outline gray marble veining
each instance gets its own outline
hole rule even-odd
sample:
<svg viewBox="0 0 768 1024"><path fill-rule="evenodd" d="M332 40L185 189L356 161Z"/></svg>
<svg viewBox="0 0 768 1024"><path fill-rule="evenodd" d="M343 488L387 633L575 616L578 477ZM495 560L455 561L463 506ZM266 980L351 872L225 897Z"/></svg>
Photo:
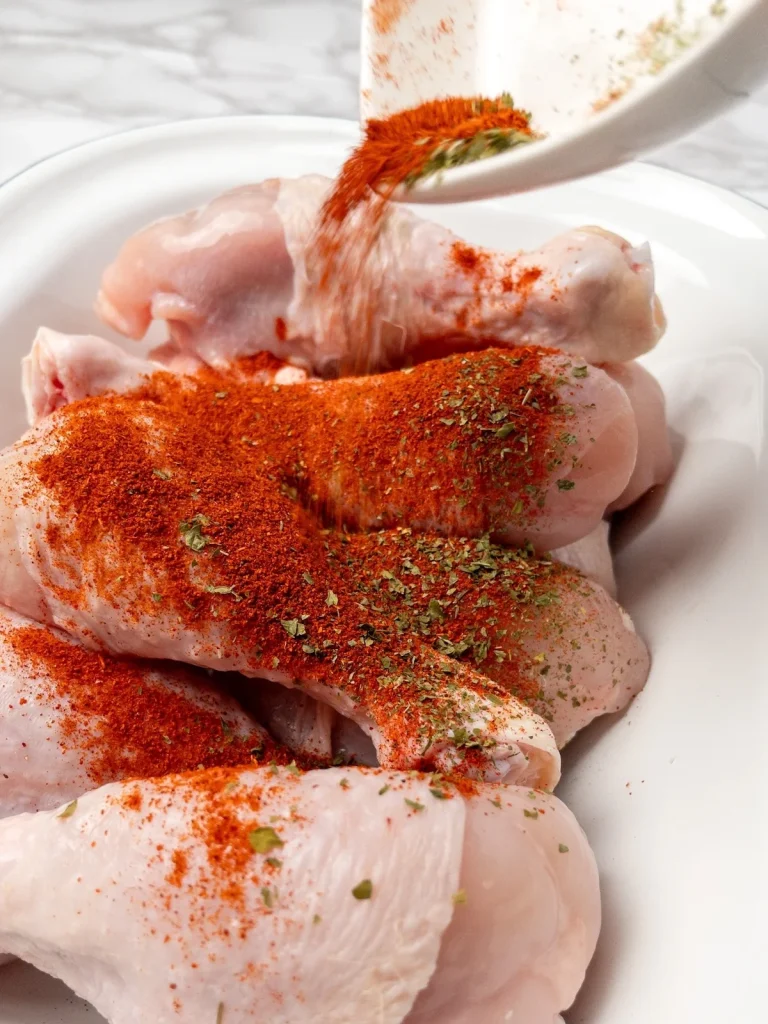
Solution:
<svg viewBox="0 0 768 1024"><path fill-rule="evenodd" d="M0 3L0 180L49 153L120 128L183 118L239 113L317 114L354 119L357 109L360 0L20 0ZM737 109L693 135L650 156L653 161L734 189L768 205L768 96L767 87Z"/></svg>

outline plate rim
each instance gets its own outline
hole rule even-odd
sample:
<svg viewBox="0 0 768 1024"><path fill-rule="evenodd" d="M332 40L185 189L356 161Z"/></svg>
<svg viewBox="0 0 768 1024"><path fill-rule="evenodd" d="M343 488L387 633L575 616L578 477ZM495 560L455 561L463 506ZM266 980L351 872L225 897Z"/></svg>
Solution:
<svg viewBox="0 0 768 1024"><path fill-rule="evenodd" d="M70 158L88 159L91 154L97 158L114 150L125 140L142 143L155 137L160 140L208 129L222 130L252 124L257 128L290 129L309 132L319 130L349 137L359 134L359 122L351 119L313 115L273 114L234 114L230 115L180 119L119 129L69 146L37 159L0 182L0 216L9 197L31 186L55 179L60 164L62 171ZM628 173L634 184L642 184L653 178L666 180L678 187L688 187L691 183L729 203L747 216L764 222L768 234L768 207L741 193L692 174L644 160L630 162L593 175L582 176L553 186L544 186L537 192L565 188L584 182L599 182L601 178L619 172ZM525 193L511 193L488 202L499 202Z"/></svg>

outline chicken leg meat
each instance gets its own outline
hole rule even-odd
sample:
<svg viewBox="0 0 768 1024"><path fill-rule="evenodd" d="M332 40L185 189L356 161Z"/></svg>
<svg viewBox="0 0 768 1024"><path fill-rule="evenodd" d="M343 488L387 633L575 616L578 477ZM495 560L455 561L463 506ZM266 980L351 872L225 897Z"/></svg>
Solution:
<svg viewBox="0 0 768 1024"><path fill-rule="evenodd" d="M65 981L113 1024L199 1024L203 1021L361 1024L465 1024L470 1021L550 1024L574 999L592 954L599 929L600 905L595 861L579 825L557 798L525 789L483 786L465 798L441 778L355 769L332 769L304 774L280 769L214 769L163 779L106 786L56 811L13 817L0 822L0 950L17 955Z"/></svg>
<svg viewBox="0 0 768 1024"><path fill-rule="evenodd" d="M593 363L632 359L653 347L665 328L664 316L655 294L652 261L647 246L635 248L616 235L593 228L574 229L531 253L509 254L467 246L447 230L396 205L388 208L371 252L358 214L344 225L342 262L333 268L334 287L328 292L318 287L323 271L314 244L319 213L331 182L317 175L291 180L274 179L228 192L201 209L155 222L125 243L115 262L105 272L95 308L105 322L128 337L142 338L153 319L166 320L173 344L212 365L230 364L237 357L268 350L325 377L344 369L385 369L473 348L493 338L496 345L538 344L555 347Z"/></svg>

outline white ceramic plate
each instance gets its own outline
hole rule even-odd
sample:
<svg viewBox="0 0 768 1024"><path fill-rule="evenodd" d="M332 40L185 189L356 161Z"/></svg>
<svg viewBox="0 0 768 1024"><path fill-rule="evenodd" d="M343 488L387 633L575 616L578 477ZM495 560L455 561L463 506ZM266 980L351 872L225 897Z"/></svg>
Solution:
<svg viewBox="0 0 768 1024"><path fill-rule="evenodd" d="M764 649L768 559L768 477L763 449L765 373L768 363L768 213L724 191L653 167L631 166L578 184L478 205L433 208L429 213L476 242L511 248L534 245L562 229L589 221L653 245L660 291L669 313L670 330L648 362L665 383L680 460L669 493L634 515L620 530L619 575L623 598L652 649L655 663L647 688L626 715L588 730L568 750L560 794L571 804L592 840L602 871L605 919L597 955L578 1005L568 1015L569 1024L750 1024L768 1020L768 974L764 967L764 921L768 915L765 728L768 724L768 663ZM35 167L0 190L0 443L12 442L24 428L18 364L39 324L80 332L101 329L89 308L103 266L130 231L156 216L186 208L225 188L269 176L334 171L356 135L351 124L318 119L243 118L193 122L127 133L71 151ZM0 1024L99 1024L97 1015L25 966L0 969Z"/></svg>

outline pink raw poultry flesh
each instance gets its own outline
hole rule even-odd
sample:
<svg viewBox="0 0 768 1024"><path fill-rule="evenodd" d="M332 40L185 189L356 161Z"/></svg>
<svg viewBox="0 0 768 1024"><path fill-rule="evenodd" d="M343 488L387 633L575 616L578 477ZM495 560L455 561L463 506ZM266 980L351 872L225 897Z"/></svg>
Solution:
<svg viewBox="0 0 768 1024"><path fill-rule="evenodd" d="M111 659L87 649L60 632L4 609L0 613L0 818L23 812L49 809L68 802L89 789L108 782L196 768L202 760L206 767L231 765L262 758L264 763L276 757L287 764L287 752L277 749L264 729L223 689L202 673L170 664Z"/></svg>
<svg viewBox="0 0 768 1024"><path fill-rule="evenodd" d="M264 1020L287 1024L333 1020L345 1024L425 1024L499 1020L512 1011L517 1024L548 1024L574 1000L594 949L601 917L595 860L575 819L555 797L525 789L484 786L464 798L450 785L424 776L345 768L295 775L286 770L213 769L206 772L106 787L81 798L62 821L61 811L19 816L0 822L0 947L61 978L115 1024L178 1020L189 1024L220 1019L235 1024Z"/></svg>
<svg viewBox="0 0 768 1024"><path fill-rule="evenodd" d="M129 240L104 275L96 310L108 325L131 338L142 338L153 319L166 320L173 343L211 365L229 364L238 356L266 350L327 377L350 365L380 370L475 347L493 338L496 345L534 344L555 347L594 363L632 359L652 348L665 328L664 316L654 292L653 267L647 247L636 249L619 236L593 228L577 229L557 238L536 252L512 255L487 251L488 268L478 297L475 280L453 259L454 234L399 207L391 207L372 253L360 251L356 216L344 227L345 261L330 295L319 297L311 247L317 216L331 182L316 175L297 179L272 180L228 192L201 209L154 223ZM371 333L361 334L358 300L367 303L376 295ZM532 279L522 292L514 282Z"/></svg>
<svg viewBox="0 0 768 1024"><path fill-rule="evenodd" d="M638 455L632 475L623 493L608 508L609 513L627 508L654 487L665 484L673 474L674 462L667 425L664 394L657 380L638 362L603 364L602 369L625 390L634 412L638 430Z"/></svg>

